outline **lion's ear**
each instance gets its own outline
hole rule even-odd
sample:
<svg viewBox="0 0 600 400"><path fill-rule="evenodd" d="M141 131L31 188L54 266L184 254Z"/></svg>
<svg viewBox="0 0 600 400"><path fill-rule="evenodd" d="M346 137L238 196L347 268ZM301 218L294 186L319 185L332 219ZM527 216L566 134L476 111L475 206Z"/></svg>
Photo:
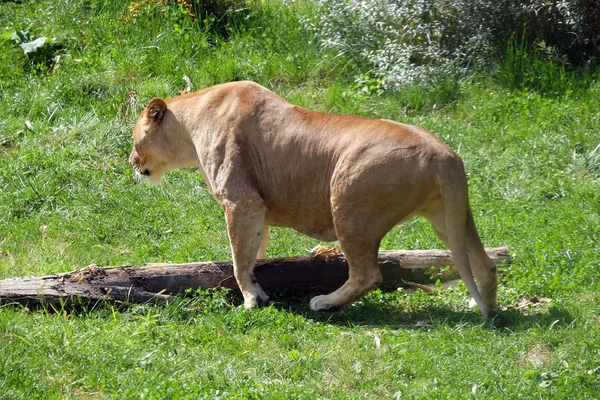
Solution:
<svg viewBox="0 0 600 400"><path fill-rule="evenodd" d="M149 104L146 108L145 112L147 118L157 124L160 124L167 108L167 104L163 99L159 98L154 98Z"/></svg>

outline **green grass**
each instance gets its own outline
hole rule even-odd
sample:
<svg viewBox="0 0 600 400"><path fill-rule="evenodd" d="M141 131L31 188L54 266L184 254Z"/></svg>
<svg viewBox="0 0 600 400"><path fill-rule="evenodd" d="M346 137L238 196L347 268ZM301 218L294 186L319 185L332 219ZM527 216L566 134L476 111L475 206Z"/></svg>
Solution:
<svg viewBox="0 0 600 400"><path fill-rule="evenodd" d="M189 76L196 89L234 79L253 79L300 105L317 110L399 120L429 128L460 153L466 164L476 222L486 247L507 245L515 255L514 264L501 270L500 304L510 321L507 329L489 330L477 312L466 309L467 291L461 286L432 295L376 292L336 314L311 313L306 300L276 296L274 305L250 312L241 311L239 299L223 293L192 293L167 305L142 305L116 309L108 303L77 309L31 310L8 304L0 305L0 399L191 398L558 398L597 398L600 391L600 176L600 76L597 71L569 71L542 61L534 62L514 48L495 77L448 78L430 86L413 88L397 94L379 94L379 82L340 55L327 53L300 21L314 11L304 2L291 7L273 3L252 6L244 20L233 25L227 41L171 15L147 16L129 24L122 17L127 5L116 1L1 2L0 8L0 158L0 279L63 272L95 263L110 265L231 259L222 212L196 170L172 171L160 187L136 183L127 161L135 117L152 97L177 95L185 86L183 75ZM426 222L418 219L388 233L382 248L443 248ZM317 242L286 229L273 229L269 257L305 255ZM43 58L30 61L9 37L11 32L26 29L34 39L43 35L55 41ZM517 310L518 299L535 295L553 300Z"/></svg>
<svg viewBox="0 0 600 400"><path fill-rule="evenodd" d="M395 397L454 398L473 397L508 398L541 396L545 398L571 398L574 392L581 398L595 398L598 388L598 321L589 318L598 315L598 297L587 297L593 309L582 312L575 303L562 301L532 310L532 315L513 314L515 321L507 331L491 331L474 315L470 315L460 306L465 300L464 293L457 290L433 296L373 293L366 299L331 318L299 308L288 309L281 304L250 312L232 306L225 295L200 295L178 300L166 307L148 305L131 307L125 312L116 311L106 304L79 314L5 309L0 314L0 328L3 332L0 388L5 398L104 398L316 398L368 398ZM406 323L401 327L362 325L368 323ZM411 324L405 319L408 314L418 319Z"/></svg>

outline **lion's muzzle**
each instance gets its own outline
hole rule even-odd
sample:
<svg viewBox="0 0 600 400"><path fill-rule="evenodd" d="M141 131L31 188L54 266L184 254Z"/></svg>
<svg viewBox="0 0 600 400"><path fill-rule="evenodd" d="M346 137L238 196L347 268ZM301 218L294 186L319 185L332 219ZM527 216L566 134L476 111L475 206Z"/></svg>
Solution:
<svg viewBox="0 0 600 400"><path fill-rule="evenodd" d="M143 163L138 154L135 148L134 148L131 153L129 158L129 162L134 169L136 175L139 176L149 176L150 174L149 170L143 168Z"/></svg>

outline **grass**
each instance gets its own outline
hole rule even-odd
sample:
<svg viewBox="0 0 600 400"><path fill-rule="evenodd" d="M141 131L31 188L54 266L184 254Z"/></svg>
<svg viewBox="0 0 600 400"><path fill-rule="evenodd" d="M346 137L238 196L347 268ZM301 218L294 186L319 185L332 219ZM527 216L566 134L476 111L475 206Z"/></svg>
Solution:
<svg viewBox="0 0 600 400"><path fill-rule="evenodd" d="M510 322L506 329L489 330L476 312L466 309L467 295L463 286L430 295L376 292L336 314L321 314L308 311L307 300L276 296L273 306L243 313L238 299L223 293L190 293L165 306L141 305L117 309L107 303L81 309L32 310L8 304L0 305L0 399L211 398L597 398L600 388L600 151L599 72L571 71L543 62L525 62L514 47L495 77L446 78L431 86L393 94L379 93L378 82L340 55L324 52L311 32L304 30L300 21L313 11L303 2L290 7L274 3L252 6L243 21L232 24L227 41L175 15L148 15L133 22L122 19L127 5L117 1L2 2L0 13L0 96L3 106L0 110L0 279L68 271L94 263L109 265L230 259L222 211L194 169L171 172L160 186L136 184L127 161L135 117L152 97L177 95L185 86L183 75L188 75L196 89L229 80L254 79L297 104L317 110L395 119L432 129L465 159L476 221L486 247L507 245L515 255L515 263L501 271L500 303ZM442 248L427 222L418 219L388 233L382 248ZM270 258L304 254L318 242L284 229L273 229ZM53 45L40 59L29 60L9 36L13 31L29 29L31 38L53 37ZM552 300L518 308L520 298L543 297Z"/></svg>
<svg viewBox="0 0 600 400"><path fill-rule="evenodd" d="M447 311L464 302L464 294L456 291L435 296L374 293L367 299L331 319L299 309L291 311L278 304L249 313L232 306L224 294L203 294L179 300L166 307L149 305L132 307L123 313L106 306L80 313L56 313L3 310L0 322L6 341L2 342L3 357L0 365L5 376L0 384L5 398L104 398L323 398L392 397L459 398L473 396L494 398L538 395L555 398L569 398L575 389L582 399L597 395L597 321L576 321L569 311L582 315L572 304L562 302L537 310L531 316L518 316L510 331L489 331L476 316ZM407 314L420 315L420 324L409 324L399 329L362 325L368 312L374 312L387 322L399 322Z"/></svg>

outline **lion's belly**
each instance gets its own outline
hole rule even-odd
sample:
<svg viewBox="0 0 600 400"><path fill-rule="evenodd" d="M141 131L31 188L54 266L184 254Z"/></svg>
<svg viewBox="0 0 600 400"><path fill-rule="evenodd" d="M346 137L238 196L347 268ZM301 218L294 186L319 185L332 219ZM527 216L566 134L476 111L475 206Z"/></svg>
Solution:
<svg viewBox="0 0 600 400"><path fill-rule="evenodd" d="M307 231L302 231L298 229L293 228L301 233L318 240L329 242L336 241L337 239L335 230L333 227L329 229L323 230L318 229Z"/></svg>
<svg viewBox="0 0 600 400"><path fill-rule="evenodd" d="M310 237L324 241L335 241L337 238L333 223L333 219L329 208L321 209L309 208L300 206L298 207L293 207L285 211L272 207L268 207L265 217L265 223L271 226L277 226L290 228Z"/></svg>

